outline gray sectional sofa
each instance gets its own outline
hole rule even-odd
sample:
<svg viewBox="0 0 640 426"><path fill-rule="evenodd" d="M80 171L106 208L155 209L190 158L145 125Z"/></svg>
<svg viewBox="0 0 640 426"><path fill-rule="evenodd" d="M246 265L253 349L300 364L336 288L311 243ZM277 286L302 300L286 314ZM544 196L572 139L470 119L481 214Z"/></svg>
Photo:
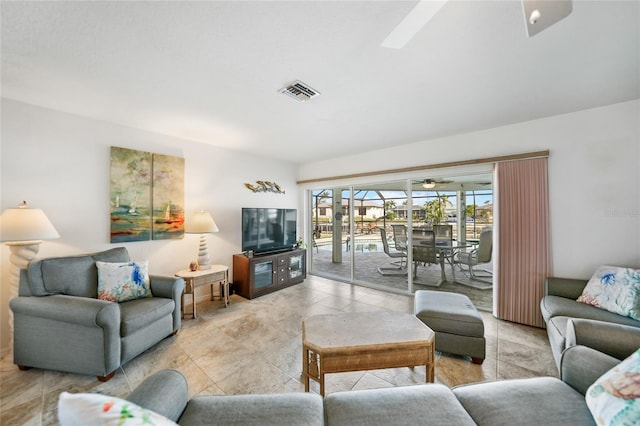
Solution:
<svg viewBox="0 0 640 426"><path fill-rule="evenodd" d="M465 385L450 389L442 384L428 384L404 387L332 393L324 398L316 394L305 393L223 396L197 396L189 400L187 383L182 374L174 370L162 370L147 378L127 397L129 401L164 415L182 425L386 425L519 425L596 425L583 397L588 386L640 346L640 330L632 327L605 332L598 341L586 340L582 327L589 327L592 332L603 324L597 322L579 321L576 326L569 320L569 340L572 344L560 355L561 379L546 377L500 381ZM617 358L602 352L601 348L608 348L615 344L622 357ZM582 343L594 343L591 348Z"/></svg>
<svg viewBox="0 0 640 426"><path fill-rule="evenodd" d="M567 325L571 318L595 320L612 324L611 328L616 329L615 325L622 325L632 327L640 327L640 322L632 318L616 314L597 307L575 301L582 293L589 280L585 280L550 277L546 279L545 294L540 303L541 312L545 322L550 343L556 366L560 369L561 354L567 345ZM616 350L615 342L611 347L603 348L604 352L615 356L620 355ZM599 329L603 329L601 325Z"/></svg>
<svg viewBox="0 0 640 426"><path fill-rule="evenodd" d="M34 367L97 376L101 381L109 380L118 367L180 329L181 325L181 296L184 286L182 278L150 276L152 296L120 303L98 299L98 274L95 261L112 262L130 262L127 248L115 248L101 252L77 256L60 257L32 261L27 268L21 270L18 296L9 302L14 315L14 362L22 369Z"/></svg>

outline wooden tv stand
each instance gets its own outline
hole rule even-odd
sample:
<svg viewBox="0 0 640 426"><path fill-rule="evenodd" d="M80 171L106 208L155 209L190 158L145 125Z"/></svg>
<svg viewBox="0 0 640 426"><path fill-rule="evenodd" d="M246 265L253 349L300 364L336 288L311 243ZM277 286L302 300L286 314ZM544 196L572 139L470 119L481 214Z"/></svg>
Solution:
<svg viewBox="0 0 640 426"><path fill-rule="evenodd" d="M306 251L302 249L295 249L290 251L272 254L257 254L250 258L244 254L234 254L233 259L233 282L236 293L243 297L250 299L279 290L283 288L303 282L306 277Z"/></svg>

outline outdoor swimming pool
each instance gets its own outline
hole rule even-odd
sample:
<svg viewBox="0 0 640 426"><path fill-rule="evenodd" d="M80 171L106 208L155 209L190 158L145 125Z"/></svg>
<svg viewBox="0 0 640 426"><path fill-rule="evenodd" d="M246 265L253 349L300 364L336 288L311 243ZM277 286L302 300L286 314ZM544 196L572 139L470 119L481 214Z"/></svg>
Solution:
<svg viewBox="0 0 640 426"><path fill-rule="evenodd" d="M370 238L362 239L356 238L354 245L351 242L343 241L342 246L342 251L347 252L352 249L357 252L383 252L384 250L382 242L380 239L376 239ZM328 251L332 251L332 243L330 239L325 240L327 241L320 240L316 242L319 250Z"/></svg>

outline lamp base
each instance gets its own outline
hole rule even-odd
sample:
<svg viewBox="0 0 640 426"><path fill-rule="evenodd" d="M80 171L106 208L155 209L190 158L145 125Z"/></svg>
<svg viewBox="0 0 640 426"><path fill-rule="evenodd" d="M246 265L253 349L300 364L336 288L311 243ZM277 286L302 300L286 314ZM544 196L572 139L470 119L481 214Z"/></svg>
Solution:
<svg viewBox="0 0 640 426"><path fill-rule="evenodd" d="M211 269L211 261L208 252L207 242L205 234L201 234L199 247L198 258L199 270L206 270Z"/></svg>
<svg viewBox="0 0 640 426"><path fill-rule="evenodd" d="M20 277L20 269L26 268L31 260L35 258L39 250L41 241L8 242L4 244L10 247L10 258L9 258L11 266L9 270L9 300L10 300L18 296L19 283ZM12 352L13 344L13 333L14 325L13 314L10 310L9 315L9 351Z"/></svg>

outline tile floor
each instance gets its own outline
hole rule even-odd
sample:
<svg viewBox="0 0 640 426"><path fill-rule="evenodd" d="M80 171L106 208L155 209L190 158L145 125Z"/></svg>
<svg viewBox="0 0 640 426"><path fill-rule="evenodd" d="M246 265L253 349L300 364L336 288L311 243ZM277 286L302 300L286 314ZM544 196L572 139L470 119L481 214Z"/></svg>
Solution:
<svg viewBox="0 0 640 426"><path fill-rule="evenodd" d="M342 312L389 310L413 313L413 297L350 285L310 275L304 283L250 301L232 295L232 304L225 309L219 301L203 301L198 304L198 319L184 319L182 329L177 336L168 338L119 369L108 383L99 383L95 377L35 369L20 371L6 358L0 364L0 425L57 425L56 405L59 392L96 392L124 397L149 374L164 368L178 369L188 378L190 396L198 394L220 394L302 392L304 388L301 379L301 321L309 315ZM436 353L435 381L450 386L475 382L538 376L558 376L544 330L497 320L486 312L482 312L487 340L487 360L479 366L462 357ZM326 393L345 390L390 387L424 383L425 367L415 367L326 375ZM312 381L312 391L318 392L318 385Z"/></svg>

